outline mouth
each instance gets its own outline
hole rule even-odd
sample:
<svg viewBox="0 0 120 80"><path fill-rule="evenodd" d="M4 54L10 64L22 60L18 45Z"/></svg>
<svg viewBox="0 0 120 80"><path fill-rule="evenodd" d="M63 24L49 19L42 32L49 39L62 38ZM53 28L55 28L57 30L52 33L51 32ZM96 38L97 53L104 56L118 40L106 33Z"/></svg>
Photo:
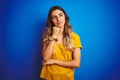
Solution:
<svg viewBox="0 0 120 80"><path fill-rule="evenodd" d="M58 22L57 25L59 25L63 22Z"/></svg>

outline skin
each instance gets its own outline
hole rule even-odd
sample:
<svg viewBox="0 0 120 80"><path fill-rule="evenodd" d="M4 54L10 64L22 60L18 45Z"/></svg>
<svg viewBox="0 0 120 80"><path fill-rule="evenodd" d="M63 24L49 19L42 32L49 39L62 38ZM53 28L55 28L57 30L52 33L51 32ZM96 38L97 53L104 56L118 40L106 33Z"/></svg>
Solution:
<svg viewBox="0 0 120 80"><path fill-rule="evenodd" d="M48 45L44 44L43 47L42 53L43 57L43 65L50 65L54 64L65 67L78 68L80 65L81 53L81 49L79 48L74 48L73 51L73 60L67 61L55 59L51 59L51 57L54 51L54 47L56 42L55 40L52 40ZM54 10L51 15L52 17L52 21L54 25L53 29L52 38L55 38L59 40L57 41L58 43L62 43L63 35L64 26L65 22L65 17L64 13L60 10L56 9L58 10Z"/></svg>

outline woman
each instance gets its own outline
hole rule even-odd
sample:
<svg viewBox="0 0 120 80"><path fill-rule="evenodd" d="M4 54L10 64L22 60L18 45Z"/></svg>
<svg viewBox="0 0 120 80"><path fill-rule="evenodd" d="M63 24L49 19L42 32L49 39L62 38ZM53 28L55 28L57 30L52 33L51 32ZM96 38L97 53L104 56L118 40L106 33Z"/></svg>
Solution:
<svg viewBox="0 0 120 80"><path fill-rule="evenodd" d="M72 32L72 28L69 22L69 18L65 11L60 7L58 6L53 6L50 10L48 14L48 16L46 24L46 30L43 36L43 48L42 52L43 60L43 66L41 72L40 77L45 79L46 80L74 80L74 68L78 68L80 66L81 52L82 44L81 46L80 38L76 33Z"/></svg>

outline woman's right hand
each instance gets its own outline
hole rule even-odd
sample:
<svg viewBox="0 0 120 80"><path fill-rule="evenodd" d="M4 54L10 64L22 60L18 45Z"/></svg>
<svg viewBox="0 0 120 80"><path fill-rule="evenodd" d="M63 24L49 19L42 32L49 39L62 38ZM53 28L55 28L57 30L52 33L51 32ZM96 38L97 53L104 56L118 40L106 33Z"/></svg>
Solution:
<svg viewBox="0 0 120 80"><path fill-rule="evenodd" d="M53 29L52 38L53 38L57 39L60 29L56 27L53 27Z"/></svg>

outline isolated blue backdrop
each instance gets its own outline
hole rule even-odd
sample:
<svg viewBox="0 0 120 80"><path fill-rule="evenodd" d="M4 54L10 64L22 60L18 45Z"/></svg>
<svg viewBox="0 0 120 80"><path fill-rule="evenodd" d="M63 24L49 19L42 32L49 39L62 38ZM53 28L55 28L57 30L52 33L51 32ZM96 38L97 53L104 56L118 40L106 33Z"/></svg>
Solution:
<svg viewBox="0 0 120 80"><path fill-rule="evenodd" d="M47 17L48 11L51 6L58 5L64 8L65 10L68 14L70 18L71 25L73 26L73 31L74 31L80 35L83 48L82 51L82 55L81 64L80 68L75 69L75 80L120 80L120 49L119 51L120 45L120 32L119 34L120 28L120 1L114 0L78 0L44 0L4 0L1 5L0 12L1 17L0 22L1 22L0 29L0 80L41 80L39 77L40 72L41 68L41 50L42 46L41 42L42 34L44 30L45 26L45 22Z"/></svg>

